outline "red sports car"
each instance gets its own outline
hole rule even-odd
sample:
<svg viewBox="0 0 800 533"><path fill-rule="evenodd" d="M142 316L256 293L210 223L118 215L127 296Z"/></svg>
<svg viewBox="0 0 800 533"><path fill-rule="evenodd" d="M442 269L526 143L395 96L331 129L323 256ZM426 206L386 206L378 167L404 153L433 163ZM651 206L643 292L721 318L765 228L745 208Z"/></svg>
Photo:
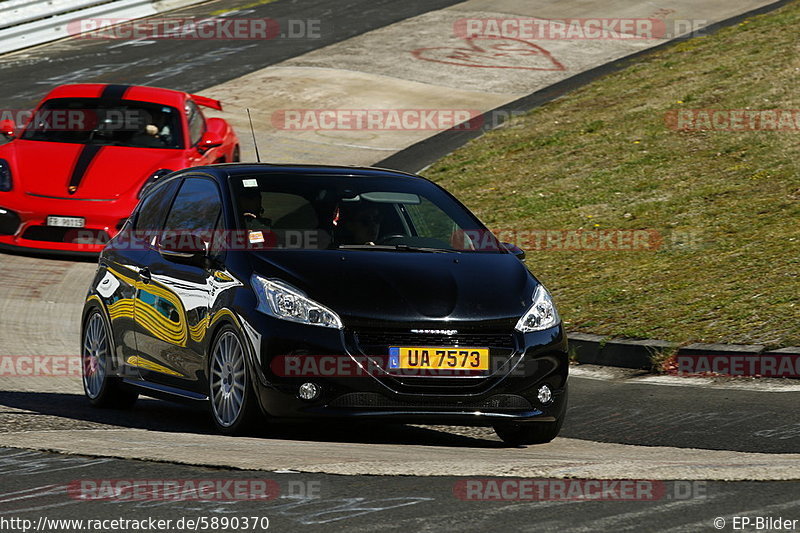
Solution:
<svg viewBox="0 0 800 533"><path fill-rule="evenodd" d="M42 100L24 126L17 128L13 120L0 120L0 132L12 140L0 147L0 248L22 248L42 251L99 253L106 242L117 233L145 190L164 175L186 167L239 160L239 142L231 126L221 118L205 118L199 106L221 109L219 101L178 91L141 86L94 84L58 86Z"/></svg>

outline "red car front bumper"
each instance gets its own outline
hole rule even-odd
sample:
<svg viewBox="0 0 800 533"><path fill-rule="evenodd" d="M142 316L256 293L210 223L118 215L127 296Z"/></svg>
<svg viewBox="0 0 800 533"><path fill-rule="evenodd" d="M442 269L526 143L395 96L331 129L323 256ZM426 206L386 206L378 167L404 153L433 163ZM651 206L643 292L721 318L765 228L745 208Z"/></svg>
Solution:
<svg viewBox="0 0 800 533"><path fill-rule="evenodd" d="M96 200L51 198L26 194L0 195L0 248L26 249L33 251L72 254L97 254L102 250L105 243L117 233L137 203L136 198L100 199ZM48 216L69 217L79 217L84 219L84 227L74 228L48 225Z"/></svg>

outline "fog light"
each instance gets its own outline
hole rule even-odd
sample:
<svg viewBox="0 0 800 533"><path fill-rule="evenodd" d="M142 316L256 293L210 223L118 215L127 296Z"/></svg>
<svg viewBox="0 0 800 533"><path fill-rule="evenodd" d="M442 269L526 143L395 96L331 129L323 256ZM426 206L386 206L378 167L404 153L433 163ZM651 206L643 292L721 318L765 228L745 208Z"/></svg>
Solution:
<svg viewBox="0 0 800 533"><path fill-rule="evenodd" d="M321 387L311 382L307 382L302 384L299 388L298 393L300 399L309 401L315 399L320 396L321 391Z"/></svg>
<svg viewBox="0 0 800 533"><path fill-rule="evenodd" d="M545 404L549 404L552 400L552 392L548 385L542 385L538 390L537 397L540 403Z"/></svg>

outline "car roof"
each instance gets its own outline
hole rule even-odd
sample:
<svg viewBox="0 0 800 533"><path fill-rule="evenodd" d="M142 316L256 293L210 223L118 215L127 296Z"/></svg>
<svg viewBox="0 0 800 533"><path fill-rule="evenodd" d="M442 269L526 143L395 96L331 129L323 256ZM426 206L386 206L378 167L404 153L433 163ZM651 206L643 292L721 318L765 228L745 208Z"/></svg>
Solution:
<svg viewBox="0 0 800 533"><path fill-rule="evenodd" d="M429 181L420 176L396 170L373 167L326 165L294 164L245 163L227 163L194 167L187 171L205 171L229 178L233 178L256 174L262 175L269 174L325 175L330 176L359 178L368 177L385 177L406 178Z"/></svg>
<svg viewBox="0 0 800 533"><path fill-rule="evenodd" d="M99 98L103 97L137 101L142 101L175 107L181 109L189 95L183 92L174 90L143 86L108 84L67 84L54 88L46 95L45 100L56 98Z"/></svg>

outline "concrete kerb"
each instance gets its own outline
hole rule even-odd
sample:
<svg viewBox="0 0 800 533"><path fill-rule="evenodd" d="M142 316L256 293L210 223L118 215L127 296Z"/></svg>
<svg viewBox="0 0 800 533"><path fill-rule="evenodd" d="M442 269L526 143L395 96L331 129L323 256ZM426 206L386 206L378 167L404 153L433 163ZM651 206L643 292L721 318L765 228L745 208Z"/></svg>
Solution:
<svg viewBox="0 0 800 533"><path fill-rule="evenodd" d="M764 345L746 345L711 343L694 343L681 346L676 343L652 339L635 339L613 338L606 336L576 332L568 334L570 356L573 361L582 364L600 365L645 370L655 370L660 358L674 354L683 355L767 356L778 355L800 355L800 347L794 346L767 351Z"/></svg>
<svg viewBox="0 0 800 533"><path fill-rule="evenodd" d="M616 339L598 335L579 333L568 334L570 353L574 361L579 363L647 370L653 369L654 359L663 354L667 354L675 351L677 344L665 341L649 339Z"/></svg>
<svg viewBox="0 0 800 533"><path fill-rule="evenodd" d="M783 348L764 352L765 355L800 355L800 346L791 346Z"/></svg>
<svg viewBox="0 0 800 533"><path fill-rule="evenodd" d="M761 345L740 345L713 343L694 343L680 347L678 351L678 355L759 355L765 350L765 346Z"/></svg>

